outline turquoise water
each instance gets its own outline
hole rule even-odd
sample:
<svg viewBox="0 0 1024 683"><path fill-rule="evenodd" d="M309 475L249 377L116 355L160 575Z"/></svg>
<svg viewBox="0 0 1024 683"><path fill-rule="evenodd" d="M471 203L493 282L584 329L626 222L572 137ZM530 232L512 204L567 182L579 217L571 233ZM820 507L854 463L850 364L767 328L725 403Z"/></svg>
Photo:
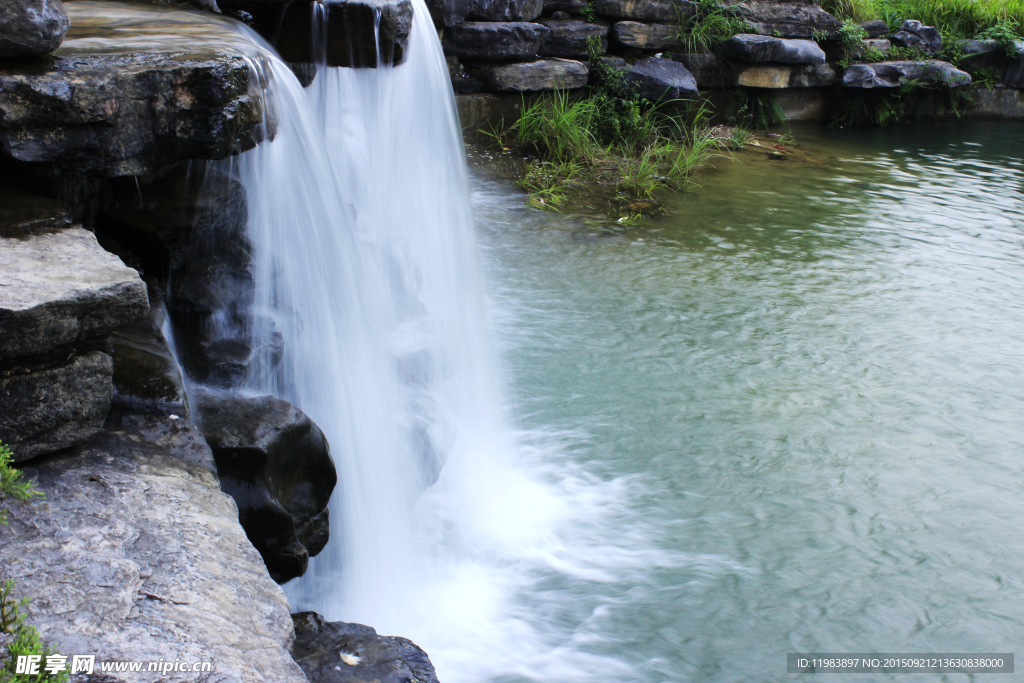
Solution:
<svg viewBox="0 0 1024 683"><path fill-rule="evenodd" d="M477 171L473 206L492 286L492 307L523 439L537 444L534 465L550 483L583 482L564 493L574 510L556 530L578 570L534 567L530 589L519 597L523 610L544 621L552 648L595 656L589 665L524 669L493 680L785 681L786 652L1014 652L1024 636L1024 126L958 122L864 131L797 130L798 157L779 161L757 153L718 163L697 192L672 200L672 212L615 237L560 216L529 210L508 181ZM840 681L940 679L923 675L842 675ZM970 680L1022 680L1017 674L977 676Z"/></svg>

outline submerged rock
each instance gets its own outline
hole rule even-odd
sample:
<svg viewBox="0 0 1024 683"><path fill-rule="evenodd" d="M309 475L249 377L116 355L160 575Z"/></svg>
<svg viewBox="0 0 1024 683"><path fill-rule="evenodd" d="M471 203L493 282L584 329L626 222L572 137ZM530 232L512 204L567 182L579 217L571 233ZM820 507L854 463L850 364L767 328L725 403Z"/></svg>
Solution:
<svg viewBox="0 0 1024 683"><path fill-rule="evenodd" d="M824 64L826 60L825 52L812 40L787 39L751 34L740 34L732 37L725 41L716 49L716 53L727 59L749 63L809 64L814 65Z"/></svg>
<svg viewBox="0 0 1024 683"><path fill-rule="evenodd" d="M45 642L62 654L96 654L98 661L160 660L213 663L213 672L196 679L236 683L264 680L279 683L305 683L306 679L287 651L294 632L285 595L268 575L262 561L236 520L236 509L230 497L220 491L216 476L206 467L188 464L176 457L178 443L195 429L178 421L139 416L163 426L140 429L134 424L106 427L81 446L24 469L45 495L45 499L26 502L4 500L4 508L10 508L10 522L0 534L0 562L5 578L14 579L17 594L32 598L24 609ZM108 683L157 683L185 678L151 671L99 675L88 677ZM209 448L201 444L209 461Z"/></svg>
<svg viewBox="0 0 1024 683"><path fill-rule="evenodd" d="M547 59L533 62L524 62L484 67L478 72L478 77L486 89L501 92L517 91L521 92L560 89L570 89L581 88L587 84L589 74L587 68L580 62L563 59Z"/></svg>
<svg viewBox="0 0 1024 683"><path fill-rule="evenodd" d="M60 0L0 0L0 58L43 55L56 50L61 44L70 25L70 20Z"/></svg>
<svg viewBox="0 0 1024 683"><path fill-rule="evenodd" d="M638 85L641 96L653 101L663 101L692 98L698 94L698 89L694 78L683 64L666 58L651 57L632 64L626 73L626 79Z"/></svg>
<svg viewBox="0 0 1024 683"><path fill-rule="evenodd" d="M588 40L594 38L598 40L603 50L607 50L609 29L607 25L569 19L571 20L543 20L538 22L550 30L541 47L539 52L542 56L570 58L575 57L586 57L588 53Z"/></svg>
<svg viewBox="0 0 1024 683"><path fill-rule="evenodd" d="M445 41L449 51L454 52L459 59L474 61L523 61L535 58L538 54L542 44L550 32L547 27L539 24L523 22L466 22L445 31Z"/></svg>
<svg viewBox="0 0 1024 683"><path fill-rule="evenodd" d="M695 4L689 0L596 0L596 10L599 15L617 19L653 22L660 22L675 21L690 11Z"/></svg>
<svg viewBox="0 0 1024 683"><path fill-rule="evenodd" d="M888 88L897 87L907 80L914 80L926 85L951 88L971 85L971 75L956 68L951 64L936 60L926 61L898 61L851 65L843 75L842 86L850 88Z"/></svg>
<svg viewBox="0 0 1024 683"><path fill-rule="evenodd" d="M898 31L893 34L891 40L893 44L903 47L920 50L930 55L938 54L942 49L942 37L938 30L933 27L923 25L919 20L905 20Z"/></svg>
<svg viewBox="0 0 1024 683"><path fill-rule="evenodd" d="M612 31L617 43L627 47L649 50L665 50L678 45L678 26L674 24L645 23L630 21L620 21L614 25Z"/></svg>
<svg viewBox="0 0 1024 683"><path fill-rule="evenodd" d="M197 424L213 451L222 489L234 498L238 507L238 518L250 540L260 553L272 577L280 584L305 573L309 557L317 555L327 543L329 532L327 504L337 481L337 475L324 434L304 413L287 402L268 396L249 398L200 390L194 395Z"/></svg>
<svg viewBox="0 0 1024 683"><path fill-rule="evenodd" d="M296 637L292 647L292 655L311 683L439 683L435 672L426 652L406 638L378 635L374 629L364 625L341 622L328 622L314 611L292 614Z"/></svg>
<svg viewBox="0 0 1024 683"><path fill-rule="evenodd" d="M824 32L828 38L837 38L841 23L835 17L821 9L817 0L801 0L785 2L773 2L765 0L745 0L736 5L737 13L762 35L786 38L813 38L817 33Z"/></svg>

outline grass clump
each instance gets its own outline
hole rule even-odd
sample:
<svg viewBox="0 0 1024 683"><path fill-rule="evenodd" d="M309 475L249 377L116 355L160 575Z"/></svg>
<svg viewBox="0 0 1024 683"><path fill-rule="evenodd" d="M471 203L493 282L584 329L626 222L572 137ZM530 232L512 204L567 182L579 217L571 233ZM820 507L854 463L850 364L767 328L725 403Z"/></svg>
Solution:
<svg viewBox="0 0 1024 683"><path fill-rule="evenodd" d="M14 595L14 580L8 580L0 586L0 632L15 637L8 647L9 660L0 662L0 683L62 683L70 677L66 670L56 673L46 672L47 657L58 653L42 643L38 631L26 622L26 615L20 610L29 603L28 598L17 599ZM39 672L31 675L15 673L18 656L36 655L41 656Z"/></svg>
<svg viewBox="0 0 1024 683"><path fill-rule="evenodd" d="M998 26L1017 27L1024 25L1024 0L822 0L821 7L840 19L848 19L858 22L879 19L884 21L893 29L897 29L904 20L916 19L939 30L946 42L957 39L976 37L987 30Z"/></svg>
<svg viewBox="0 0 1024 683"><path fill-rule="evenodd" d="M0 502L8 498L24 501L43 497L42 493L36 489L32 483L24 480L24 473L12 467L13 459L13 454L8 446L0 442ZM7 510L0 509L0 524L7 525Z"/></svg>
<svg viewBox="0 0 1024 683"><path fill-rule="evenodd" d="M735 34L750 32L747 24L743 19L738 17L736 8L732 6L723 6L712 0L700 0L686 10L680 11L678 17L677 39L683 51L689 53L706 53Z"/></svg>

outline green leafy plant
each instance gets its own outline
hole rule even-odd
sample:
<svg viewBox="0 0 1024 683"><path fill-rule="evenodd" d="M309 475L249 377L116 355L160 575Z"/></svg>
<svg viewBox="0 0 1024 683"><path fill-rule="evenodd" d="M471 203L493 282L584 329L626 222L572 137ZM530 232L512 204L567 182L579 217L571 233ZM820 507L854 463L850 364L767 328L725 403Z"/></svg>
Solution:
<svg viewBox="0 0 1024 683"><path fill-rule="evenodd" d="M67 671L56 674L46 672L45 667L46 657L57 653L42 643L37 629L26 622L26 615L20 610L29 604L28 598L17 599L14 595L14 580L7 580L0 587L0 632L15 636L8 648L10 657L9 661L0 662L0 683L61 683L70 677ZM42 664L37 674L16 674L16 664L18 656L40 655Z"/></svg>
<svg viewBox="0 0 1024 683"><path fill-rule="evenodd" d="M828 32L820 29L812 29L812 40L819 43L823 42L828 39Z"/></svg>
<svg viewBox="0 0 1024 683"><path fill-rule="evenodd" d="M701 0L685 10L680 10L677 19L677 38L682 50L687 53L706 53L719 44L738 33L743 33L749 30L745 21L736 16L736 7L720 5L713 0Z"/></svg>
<svg viewBox="0 0 1024 683"><path fill-rule="evenodd" d="M864 45L863 41L868 35L865 29L852 19L846 18L838 30L839 44L843 54L843 58L847 60L860 55L864 50Z"/></svg>
<svg viewBox="0 0 1024 683"><path fill-rule="evenodd" d="M1000 78L993 68L987 67L979 70L972 74L972 82L984 89L991 89L1001 82Z"/></svg>
<svg viewBox="0 0 1024 683"><path fill-rule="evenodd" d="M7 498L24 501L43 497L43 493L37 490L32 482L24 481L24 473L12 467L13 459L13 454L8 446L0 442L0 502ZM7 525L7 510L0 509L0 524Z"/></svg>
<svg viewBox="0 0 1024 683"><path fill-rule="evenodd" d="M980 40L994 40L1002 47L1009 58L1013 58L1017 56L1017 41L1021 40L1021 25L1015 20L1011 18L1004 18L993 25L979 32L975 37Z"/></svg>
<svg viewBox="0 0 1024 683"><path fill-rule="evenodd" d="M597 17L596 4L596 0L590 0L580 11L583 16L590 22L596 21Z"/></svg>
<svg viewBox="0 0 1024 683"><path fill-rule="evenodd" d="M822 0L821 7L840 19L851 19L858 22L876 19L884 20L891 30L897 30L905 19L916 19L936 28L945 36L972 36L1001 22L1013 22L1018 26L1024 25L1024 0Z"/></svg>
<svg viewBox="0 0 1024 683"><path fill-rule="evenodd" d="M768 94L761 94L751 90L741 89L736 92L732 103L726 111L727 119L731 124L754 130L766 130L787 124L785 113L781 106L773 96Z"/></svg>

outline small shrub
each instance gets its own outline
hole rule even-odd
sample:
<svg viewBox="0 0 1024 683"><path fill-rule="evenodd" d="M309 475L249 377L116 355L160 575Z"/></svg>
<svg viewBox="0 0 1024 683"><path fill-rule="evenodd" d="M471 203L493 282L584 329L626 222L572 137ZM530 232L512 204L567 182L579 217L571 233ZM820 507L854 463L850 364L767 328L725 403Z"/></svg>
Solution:
<svg viewBox="0 0 1024 683"><path fill-rule="evenodd" d="M13 454L8 446L0 442L0 502L7 498L23 501L43 497L42 492L38 491L32 483L23 480L24 474L19 470L12 467L13 459ZM7 525L7 510L0 509L0 524Z"/></svg>
<svg viewBox="0 0 1024 683"><path fill-rule="evenodd" d="M67 670L58 674L47 673L44 667L47 656L57 653L43 644L35 627L26 623L26 615L20 610L30 602L27 598L16 599L13 594L14 588L14 580L8 580L0 586L0 633L12 634L15 638L9 647L10 661L0 662L0 683L61 683L69 678ZM18 656L38 655L42 657L42 664L38 674L31 675L15 673Z"/></svg>
<svg viewBox="0 0 1024 683"><path fill-rule="evenodd" d="M975 37L980 40L994 40L1000 44L1009 58L1013 58L1017 56L1017 47L1016 42L1021 40L1021 30L1020 25L1013 18L1004 18L995 24L979 32Z"/></svg>

